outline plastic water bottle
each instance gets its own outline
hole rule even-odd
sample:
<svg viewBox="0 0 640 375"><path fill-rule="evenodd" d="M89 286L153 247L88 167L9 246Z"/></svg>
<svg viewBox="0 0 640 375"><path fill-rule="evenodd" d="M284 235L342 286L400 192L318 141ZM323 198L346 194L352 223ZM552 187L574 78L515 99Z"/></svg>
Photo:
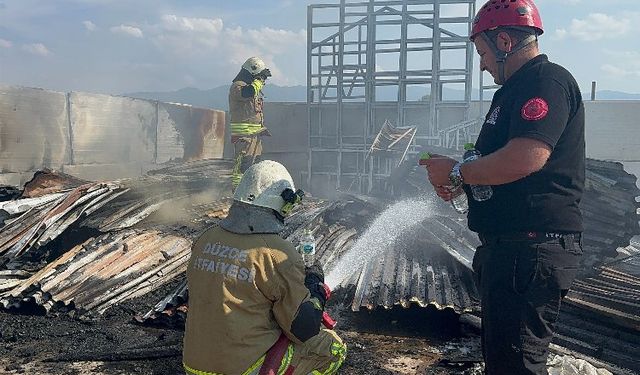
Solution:
<svg viewBox="0 0 640 375"><path fill-rule="evenodd" d="M477 201L485 201L491 198L493 193L492 187L489 185L470 185L470 189L472 192L473 199ZM476 160L481 157L481 153L476 149L474 143L468 143L464 145L465 152L463 156L463 161L464 163Z"/></svg>
<svg viewBox="0 0 640 375"><path fill-rule="evenodd" d="M310 229L304 229L302 238L300 239L299 250L302 256L305 266L310 266L314 264L315 260L316 246L315 239Z"/></svg>
<svg viewBox="0 0 640 375"><path fill-rule="evenodd" d="M451 199L451 203L454 209L459 213L463 214L467 212L468 210L468 201L466 193L463 191L462 193L455 197ZM448 187L450 191L454 191L457 189L453 187Z"/></svg>
<svg viewBox="0 0 640 375"><path fill-rule="evenodd" d="M466 213L468 210L468 202L467 197L465 192L462 193L455 197L451 199L451 203L455 211L462 214ZM427 160L431 158L431 154L427 152L422 152L419 157L419 165L425 165ZM449 186L445 186L448 190L452 192L456 191L460 187Z"/></svg>

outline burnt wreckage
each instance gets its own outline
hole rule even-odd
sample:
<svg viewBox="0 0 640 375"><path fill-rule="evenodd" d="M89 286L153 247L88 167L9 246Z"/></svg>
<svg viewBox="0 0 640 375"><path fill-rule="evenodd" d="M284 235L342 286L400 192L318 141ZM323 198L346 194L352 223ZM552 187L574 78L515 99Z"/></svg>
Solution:
<svg viewBox="0 0 640 375"><path fill-rule="evenodd" d="M170 291L153 306L142 306L130 315L143 325L182 325L188 309L188 293L184 276L192 242L200 233L226 215L231 202L230 179L232 164L224 160L205 160L169 165L141 178L106 182L89 182L49 171L38 172L22 191L6 188L2 190L0 241L0 308L6 313L46 314L67 313L86 319L102 314L114 305L172 286ZM639 194L634 176L627 174L619 163L588 160L586 192L582 206L586 228L584 236L585 254L582 273L564 302L553 351L581 356L615 372L640 371L640 359L631 353L640 346L640 249L636 198ZM465 220L448 208L435 206L433 215L415 224L410 232L340 282L340 301L354 311L429 307L456 312L472 322L479 311L470 265L478 239L466 227ZM310 229L316 238L318 259L330 270L338 263L390 202L380 198L346 195L336 200L308 199L288 218L283 236L296 244L304 230ZM430 194L421 169L409 168L402 173L403 190L396 198Z"/></svg>

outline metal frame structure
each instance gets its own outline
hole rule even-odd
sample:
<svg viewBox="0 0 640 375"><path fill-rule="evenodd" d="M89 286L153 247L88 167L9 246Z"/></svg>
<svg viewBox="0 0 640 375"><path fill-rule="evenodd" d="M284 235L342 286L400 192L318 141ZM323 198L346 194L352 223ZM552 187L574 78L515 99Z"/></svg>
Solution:
<svg viewBox="0 0 640 375"><path fill-rule="evenodd" d="M377 156L366 159L366 153L385 120L389 120L397 127L413 126L418 129L408 153L416 153L418 149L432 145L442 145L442 130L470 119L470 107L472 87L473 46L468 37L475 12L475 0L340 0L333 4L316 4L308 6L307 47L307 100L309 109L310 151L306 183L312 188L322 184L327 189L340 190L355 184L361 193L368 193L382 187L401 155ZM462 93L456 99L446 98L448 89L454 86ZM447 111L457 113L453 118L446 118ZM420 99L412 98L415 93L424 94ZM390 69L383 65L383 61L392 65Z"/></svg>

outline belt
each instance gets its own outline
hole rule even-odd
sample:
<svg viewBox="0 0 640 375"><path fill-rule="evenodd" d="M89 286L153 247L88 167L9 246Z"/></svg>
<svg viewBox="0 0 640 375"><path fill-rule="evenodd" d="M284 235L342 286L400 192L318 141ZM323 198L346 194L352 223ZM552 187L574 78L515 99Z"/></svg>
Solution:
<svg viewBox="0 0 640 375"><path fill-rule="evenodd" d="M510 232L512 233L491 234L485 233L481 233L478 235L480 240L483 244L496 243L502 241L519 241L542 242L546 242L556 240L561 243L576 243L581 244L582 238L582 233L565 233L543 232Z"/></svg>

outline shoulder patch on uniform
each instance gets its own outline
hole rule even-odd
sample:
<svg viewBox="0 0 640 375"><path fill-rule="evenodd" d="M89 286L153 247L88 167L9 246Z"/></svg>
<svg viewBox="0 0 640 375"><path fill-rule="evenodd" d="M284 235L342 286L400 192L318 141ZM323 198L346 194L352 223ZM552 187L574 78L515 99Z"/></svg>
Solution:
<svg viewBox="0 0 640 375"><path fill-rule="evenodd" d="M547 103L544 99L539 97L534 98L530 99L522 106L521 113L523 119L530 121L535 121L543 119L548 114L549 108Z"/></svg>

